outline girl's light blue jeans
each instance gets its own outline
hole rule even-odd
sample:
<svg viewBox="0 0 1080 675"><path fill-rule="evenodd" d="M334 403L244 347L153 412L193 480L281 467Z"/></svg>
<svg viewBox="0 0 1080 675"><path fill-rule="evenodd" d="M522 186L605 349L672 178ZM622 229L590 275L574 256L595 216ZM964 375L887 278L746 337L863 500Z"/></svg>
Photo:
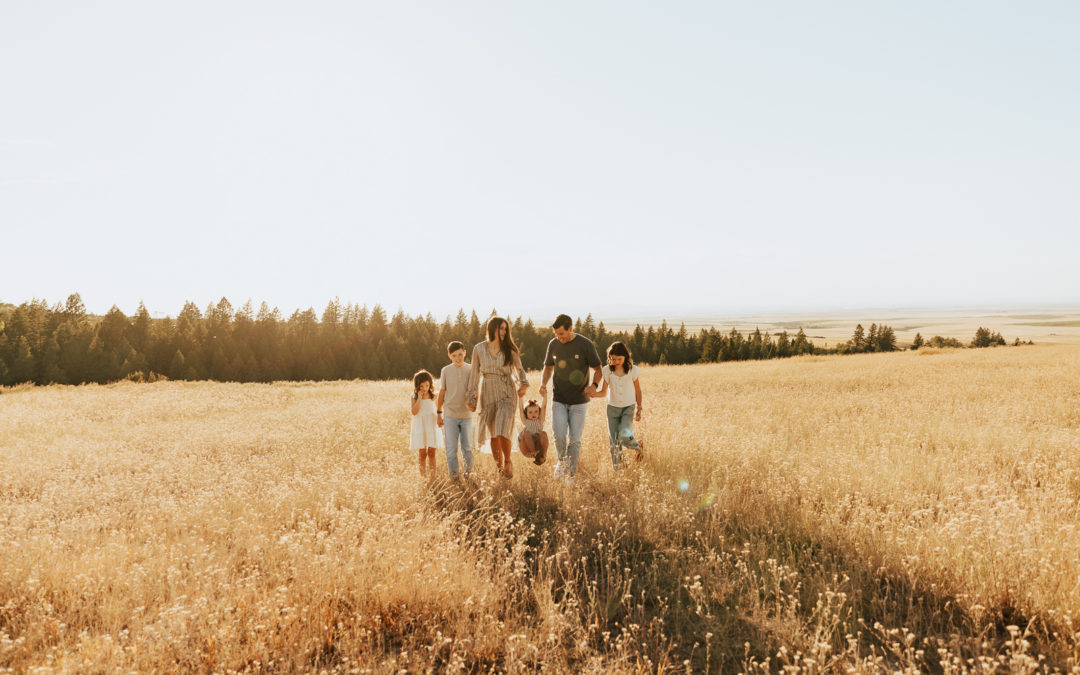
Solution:
<svg viewBox="0 0 1080 675"><path fill-rule="evenodd" d="M636 405L621 407L607 405L607 412L611 459L614 468L621 468L623 461L623 448L639 449L639 442L634 438L633 423Z"/></svg>
<svg viewBox="0 0 1080 675"><path fill-rule="evenodd" d="M459 442L465 471L467 473L471 471L473 466L472 436L472 418L456 418L449 416L444 416L444 434L447 465L450 476L455 476L459 473L458 450Z"/></svg>

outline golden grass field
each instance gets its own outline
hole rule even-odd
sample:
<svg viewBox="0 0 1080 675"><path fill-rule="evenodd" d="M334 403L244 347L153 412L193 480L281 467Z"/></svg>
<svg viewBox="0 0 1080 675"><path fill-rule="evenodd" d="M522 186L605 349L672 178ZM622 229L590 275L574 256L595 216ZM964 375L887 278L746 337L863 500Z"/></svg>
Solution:
<svg viewBox="0 0 1080 675"><path fill-rule="evenodd" d="M260 385L177 382L5 389L0 397L0 670L52 671L631 672L1080 672L1080 345L909 352L644 369L646 461L615 474L608 459L602 401L590 409L578 481L570 488L551 480L552 463L537 468L516 454L514 481L497 480L490 455L479 456L476 477L459 483L422 481L407 446L409 385L403 381Z"/></svg>

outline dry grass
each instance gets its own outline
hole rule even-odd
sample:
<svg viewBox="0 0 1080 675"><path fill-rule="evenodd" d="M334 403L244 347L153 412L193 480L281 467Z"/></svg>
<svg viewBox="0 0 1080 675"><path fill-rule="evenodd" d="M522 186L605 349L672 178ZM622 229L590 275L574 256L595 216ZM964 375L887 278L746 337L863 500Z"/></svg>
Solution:
<svg viewBox="0 0 1080 675"><path fill-rule="evenodd" d="M649 458L633 470L614 475L609 466L601 402L591 409L577 486L565 489L518 455L512 484L495 479L490 456L480 456L480 476L460 484L420 482L407 442L406 383L255 384L171 383L7 389L0 400L0 669L27 670L513 671L642 672L681 670L827 672L1026 672L1080 667L1080 346L1038 347L831 357L644 370Z"/></svg>

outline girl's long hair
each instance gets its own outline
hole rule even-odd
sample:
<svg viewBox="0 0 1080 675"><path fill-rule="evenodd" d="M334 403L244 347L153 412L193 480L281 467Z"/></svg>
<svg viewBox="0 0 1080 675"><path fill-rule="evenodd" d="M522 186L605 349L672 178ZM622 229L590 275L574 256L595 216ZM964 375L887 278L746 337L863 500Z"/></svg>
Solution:
<svg viewBox="0 0 1080 675"><path fill-rule="evenodd" d="M505 339L499 342L504 359L504 365L513 365L513 353L520 353L519 349L513 341L509 321L500 317L494 316L489 319L486 327L488 341L498 341L498 331L500 324L505 324L507 329Z"/></svg>
<svg viewBox="0 0 1080 675"><path fill-rule="evenodd" d="M426 381L430 383L428 392L431 398L435 399L435 388L433 376L427 371L423 369L414 374L413 378L414 390L413 399L415 400L419 398L420 388L421 383Z"/></svg>
<svg viewBox="0 0 1080 675"><path fill-rule="evenodd" d="M625 373L629 373L633 365L632 357L630 351L626 345L619 340L610 344L606 352L608 357L615 356L621 356L625 357L623 368ZM613 373L615 369L615 365L608 366Z"/></svg>

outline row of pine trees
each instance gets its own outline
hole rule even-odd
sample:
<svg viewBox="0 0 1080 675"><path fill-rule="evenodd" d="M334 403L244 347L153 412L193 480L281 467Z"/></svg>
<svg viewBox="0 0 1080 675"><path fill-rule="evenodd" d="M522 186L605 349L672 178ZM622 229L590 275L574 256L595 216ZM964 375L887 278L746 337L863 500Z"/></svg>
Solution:
<svg viewBox="0 0 1080 675"><path fill-rule="evenodd" d="M312 308L283 317L279 310L264 303L256 311L249 301L237 310L225 297L203 310L188 301L176 318L152 318L143 304L131 318L114 306L104 317L89 317L79 294L72 294L65 303L52 306L41 300L0 307L0 386L28 382L39 384L107 383L127 378L259 382L283 380L391 379L409 378L420 367L436 373L446 362L446 345L455 339L471 346L483 340L486 320L495 310L482 318L474 311L440 321L430 315L410 317L401 311L389 316L381 306L368 307L331 301L319 316ZM801 328L796 333L724 332L711 328L690 334L684 324L676 330L667 325L612 332L590 315L575 322L575 330L593 340L602 351L616 339L627 344L639 363L682 364L779 358L827 351L812 344ZM539 369L552 332L548 322L538 325L518 317L510 322L526 368ZM851 340L829 352L894 351L897 347L893 328L874 324L867 335L860 324Z"/></svg>
<svg viewBox="0 0 1080 675"><path fill-rule="evenodd" d="M256 311L250 302L237 309L225 298L203 310L188 301L176 318L153 318L142 304L132 318L114 307L103 317L89 317L79 294L72 294L62 306L36 300L0 310L0 384L104 383L127 378L264 382L280 380L393 379L410 377L420 367L436 372L446 361L446 345L455 339L471 346L483 340L487 317L463 311L440 322L430 315L411 317L400 311L389 317L383 308L330 302L319 316L311 309L296 312L287 318L264 302ZM693 335L683 326L676 330L667 325L612 332L590 315L577 321L574 329L593 340L601 351L616 339L627 343L639 363L676 364L785 357L817 351L801 329L793 337L784 332L772 336L759 330L747 334L707 329ZM539 326L520 317L511 320L513 335L528 369L539 369L552 332L547 321Z"/></svg>

